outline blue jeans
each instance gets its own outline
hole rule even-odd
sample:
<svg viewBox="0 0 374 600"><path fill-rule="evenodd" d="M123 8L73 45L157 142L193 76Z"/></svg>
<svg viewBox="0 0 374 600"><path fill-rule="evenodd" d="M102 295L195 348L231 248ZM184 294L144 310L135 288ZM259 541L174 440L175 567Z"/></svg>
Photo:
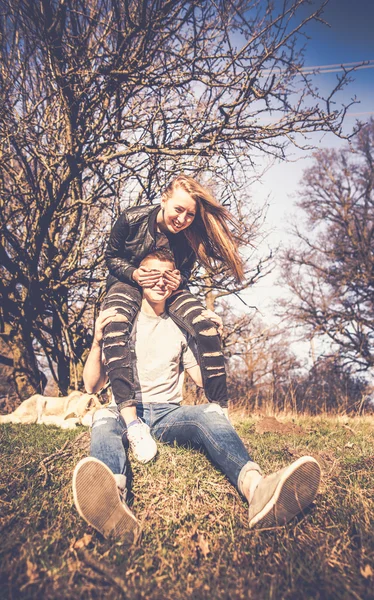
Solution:
<svg viewBox="0 0 374 600"><path fill-rule="evenodd" d="M223 472L234 486L243 494L242 483L247 472L251 470L261 471L259 466L252 461L243 443L233 427L225 417L221 408L216 404L207 404L195 406L164 403L137 404L137 415L149 425L153 437L161 442L193 447L204 451L213 464ZM91 433L91 443L90 454L107 465L115 475L126 475L128 467L125 447L127 436L125 423L116 405L99 410L95 413Z"/></svg>

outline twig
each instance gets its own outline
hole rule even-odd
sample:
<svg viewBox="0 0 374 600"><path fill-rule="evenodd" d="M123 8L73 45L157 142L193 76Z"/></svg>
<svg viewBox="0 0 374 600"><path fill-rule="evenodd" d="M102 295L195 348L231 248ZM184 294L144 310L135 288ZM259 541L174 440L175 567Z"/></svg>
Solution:
<svg viewBox="0 0 374 600"><path fill-rule="evenodd" d="M73 445L75 445L79 440L88 435L88 433L87 431L83 431L82 433L77 436L78 437L74 439L71 443Z"/></svg>
<svg viewBox="0 0 374 600"><path fill-rule="evenodd" d="M126 599L127 592L124 581L119 577L106 565L102 562L95 560L88 551L81 549L78 554L79 558L83 560L88 566L104 576L108 580L111 582L121 591Z"/></svg>
<svg viewBox="0 0 374 600"><path fill-rule="evenodd" d="M72 454L72 449L76 443L80 441L84 437L88 435L86 430L79 435L72 441L67 440L60 449L48 456L41 460L39 464L39 469L43 471L44 477L43 482L43 486L46 485L49 473L47 467L51 462L57 458L65 458ZM30 460L19 468L24 468L24 467L32 462L34 462ZM70 448L67 447L70 446Z"/></svg>
<svg viewBox="0 0 374 600"><path fill-rule="evenodd" d="M355 435L356 435L356 433L353 428L352 428L346 424L343 424L342 426L347 429Z"/></svg>
<svg viewBox="0 0 374 600"><path fill-rule="evenodd" d="M67 446L72 446L72 447L81 439L88 434L84 431L72 441L67 440L64 444L59 450L48 456L43 459L40 464L46 464L58 457L64 457L68 456L71 452L71 449L66 450Z"/></svg>
<svg viewBox="0 0 374 600"><path fill-rule="evenodd" d="M44 475L43 484L42 482L43 488L46 484L48 479L48 471L43 461L40 464L40 469L43 471Z"/></svg>
<svg viewBox="0 0 374 600"><path fill-rule="evenodd" d="M44 464L49 462L56 457L61 455L65 450L69 443L69 441L68 439L60 449L52 454L44 458L40 463L40 465Z"/></svg>

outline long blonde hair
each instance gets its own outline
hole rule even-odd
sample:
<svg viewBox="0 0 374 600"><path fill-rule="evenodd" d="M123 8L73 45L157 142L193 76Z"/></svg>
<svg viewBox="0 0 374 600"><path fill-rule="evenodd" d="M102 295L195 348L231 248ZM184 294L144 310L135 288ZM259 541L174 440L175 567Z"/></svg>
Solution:
<svg viewBox="0 0 374 600"><path fill-rule="evenodd" d="M215 199L208 189L204 187L193 178L184 174L180 174L169 184L164 193L165 199L169 198L177 187L184 189L196 202L196 215L191 225L187 228L183 232L197 256L200 263L210 270L214 270L216 260L223 261L230 269L239 283L244 279L243 263L238 251L237 241L229 228L229 224L239 233L239 225L231 213Z"/></svg>

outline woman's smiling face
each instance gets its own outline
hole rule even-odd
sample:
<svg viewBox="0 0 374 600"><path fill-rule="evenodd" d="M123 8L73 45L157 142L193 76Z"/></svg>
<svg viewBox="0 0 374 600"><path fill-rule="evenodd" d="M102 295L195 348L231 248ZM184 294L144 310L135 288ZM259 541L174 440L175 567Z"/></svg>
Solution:
<svg viewBox="0 0 374 600"><path fill-rule="evenodd" d="M197 208L195 200L182 187L177 187L172 193L171 197L162 197L161 204L162 209L158 215L158 219L157 220L161 230L173 233L177 233L189 227L195 218Z"/></svg>

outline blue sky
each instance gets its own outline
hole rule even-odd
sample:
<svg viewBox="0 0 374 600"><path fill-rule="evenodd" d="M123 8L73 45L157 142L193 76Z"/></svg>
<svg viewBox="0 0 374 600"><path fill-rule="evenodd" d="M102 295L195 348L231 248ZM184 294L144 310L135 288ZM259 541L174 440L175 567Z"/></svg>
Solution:
<svg viewBox="0 0 374 600"><path fill-rule="evenodd" d="M331 25L328 27L315 21L307 25L306 32L311 38L308 42L305 58L305 66L348 63L359 61L374 60L374 0L330 0L324 10L324 19ZM353 76L355 80L347 89L344 94L346 98L356 95L361 102L350 110L352 120L357 113L365 113L359 116L365 121L370 115L368 113L374 114L374 67L358 70ZM317 80L320 85L326 85L334 81L335 75L325 75L321 74ZM352 124L347 119L347 128Z"/></svg>
<svg viewBox="0 0 374 600"><path fill-rule="evenodd" d="M312 39L307 41L305 56L305 66L321 66L369 60L374 61L374 0L330 0L324 11L324 19L329 22L330 27L316 22L308 24L304 32ZM279 162L273 165L259 182L254 184L251 189L253 199L260 204L269 199L269 206L267 223L270 234L266 244L274 248L280 243L290 243L289 231L291 221L302 217L295 205L298 184L302 176L303 170L312 164L311 152L292 150L290 156L291 162ZM350 132L357 119L365 121L374 115L374 68L360 69L352 75L354 80L339 96L340 101L346 103L355 95L360 103L350 108L344 127L346 133ZM261 306L261 312L266 321L272 320L274 299L285 293L276 285L279 273L275 272L241 295L249 305ZM346 143L332 135L316 134L311 141L319 148L330 147L340 147ZM315 83L321 90L330 89L336 84L336 73L322 74L315 76ZM302 9L305 14L310 12L310 5Z"/></svg>
<svg viewBox="0 0 374 600"><path fill-rule="evenodd" d="M309 44L306 59L306 65L318 64L325 61L333 63L359 61L374 58L374 38L373 34L374 12L374 2L370 0L330 0L324 10L324 19L330 23L330 28L315 22L309 24L307 32L312 38Z"/></svg>

